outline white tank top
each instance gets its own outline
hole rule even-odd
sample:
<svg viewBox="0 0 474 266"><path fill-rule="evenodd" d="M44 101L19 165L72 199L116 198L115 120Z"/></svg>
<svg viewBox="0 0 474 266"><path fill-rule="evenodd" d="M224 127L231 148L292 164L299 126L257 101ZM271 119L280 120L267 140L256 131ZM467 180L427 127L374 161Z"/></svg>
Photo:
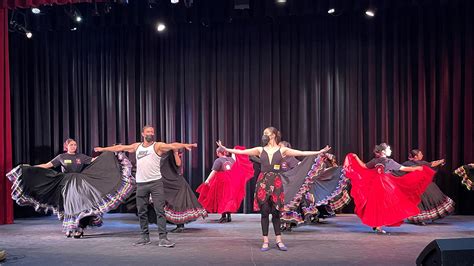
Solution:
<svg viewBox="0 0 474 266"><path fill-rule="evenodd" d="M161 173L160 168L161 157L157 155L156 151L154 149L155 142L148 147L144 147L143 144L144 143L140 144L136 152L137 169L136 170L136 183L143 183L161 179L162 177Z"/></svg>

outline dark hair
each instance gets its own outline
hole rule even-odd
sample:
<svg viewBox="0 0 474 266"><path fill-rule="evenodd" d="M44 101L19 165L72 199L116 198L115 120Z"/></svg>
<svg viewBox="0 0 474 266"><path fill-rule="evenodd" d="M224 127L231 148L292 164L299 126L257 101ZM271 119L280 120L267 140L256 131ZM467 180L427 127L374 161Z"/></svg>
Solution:
<svg viewBox="0 0 474 266"><path fill-rule="evenodd" d="M286 141L281 141L280 144L281 145L283 146L291 149L292 148L290 143Z"/></svg>
<svg viewBox="0 0 474 266"><path fill-rule="evenodd" d="M68 139L67 138L63 144L63 149L66 153L67 152L67 148L70 143L74 141L74 142L78 143L74 140L75 139L69 138Z"/></svg>
<svg viewBox="0 0 474 266"><path fill-rule="evenodd" d="M281 140L281 132L276 128L272 126L268 127L264 130L268 130L273 134L275 134L275 140L277 144L279 144Z"/></svg>
<svg viewBox="0 0 474 266"><path fill-rule="evenodd" d="M380 144L375 146L375 147L373 151L376 157L380 157L382 156L382 152L386 150L389 146L387 143L382 143Z"/></svg>
<svg viewBox="0 0 474 266"><path fill-rule="evenodd" d="M418 149L412 149L409 154L408 157L410 160L413 160L416 155L418 155L419 151L420 152L422 151Z"/></svg>
<svg viewBox="0 0 474 266"><path fill-rule="evenodd" d="M219 147L216 149L216 153L225 155L226 157L227 155L227 150L226 152L225 148Z"/></svg>
<svg viewBox="0 0 474 266"><path fill-rule="evenodd" d="M146 124L148 125L143 126L142 131L143 133L145 129L149 128L153 128L153 129L155 128L151 125L150 125Z"/></svg>

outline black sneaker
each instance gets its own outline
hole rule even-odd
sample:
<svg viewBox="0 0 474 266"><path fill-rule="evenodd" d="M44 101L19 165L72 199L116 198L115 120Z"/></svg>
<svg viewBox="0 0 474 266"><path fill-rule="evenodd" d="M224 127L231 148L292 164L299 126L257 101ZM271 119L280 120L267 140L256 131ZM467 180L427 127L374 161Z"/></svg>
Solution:
<svg viewBox="0 0 474 266"><path fill-rule="evenodd" d="M177 226L177 227L171 230L171 233L182 233L184 231L184 227Z"/></svg>
<svg viewBox="0 0 474 266"><path fill-rule="evenodd" d="M161 239L159 242L159 246L161 247L165 247L170 248L175 246L175 243L172 242L167 239Z"/></svg>
<svg viewBox="0 0 474 266"><path fill-rule="evenodd" d="M145 236L141 238L140 239L132 245L136 246L143 245L147 245L151 243L150 238L149 240L149 236Z"/></svg>

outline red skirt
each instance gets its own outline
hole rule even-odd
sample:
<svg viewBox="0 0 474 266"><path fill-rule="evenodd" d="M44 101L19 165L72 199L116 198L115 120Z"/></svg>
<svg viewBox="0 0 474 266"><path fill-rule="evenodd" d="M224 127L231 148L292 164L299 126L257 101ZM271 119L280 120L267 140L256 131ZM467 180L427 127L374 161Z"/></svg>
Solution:
<svg viewBox="0 0 474 266"><path fill-rule="evenodd" d="M371 227L388 226L400 226L406 218L416 215L420 213L418 206L421 200L421 196L427 187L432 181L435 172L428 167L423 166L423 170L411 172L400 177L395 176L389 173L384 173L382 169L377 168L373 169L368 169L359 162L355 154L348 154L345 159L344 166L345 175L350 179L352 187L351 194L355 203L355 212L363 223Z"/></svg>
<svg viewBox="0 0 474 266"><path fill-rule="evenodd" d="M244 155L236 155L236 161L229 171L225 171L217 172L208 184L203 183L197 188L197 192L200 194L198 200L205 209L210 213L237 212L245 195L245 190L246 182L252 178L254 174L253 164L249 160L248 156ZM234 149L244 149L246 148L238 146Z"/></svg>

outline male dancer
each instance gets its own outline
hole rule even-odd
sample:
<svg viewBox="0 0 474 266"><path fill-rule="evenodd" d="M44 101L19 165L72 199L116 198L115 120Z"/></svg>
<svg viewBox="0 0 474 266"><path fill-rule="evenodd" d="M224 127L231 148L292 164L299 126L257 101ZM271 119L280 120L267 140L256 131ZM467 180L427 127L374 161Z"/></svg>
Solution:
<svg viewBox="0 0 474 266"><path fill-rule="evenodd" d="M98 152L106 151L117 152L123 151L128 152L135 152L137 164L136 177L137 187L136 200L142 237L133 245L145 245L150 244L149 232L148 211L149 198L151 194L154 206L157 217L157 221L159 236L159 247L174 247L175 244L167 239L166 220L164 209L165 202L163 182L160 167L161 156L165 153L171 150L184 149L190 150L194 147L197 147L197 144L193 144L173 143L169 144L161 142L154 142L155 135L153 126L145 125L142 130L143 142L126 145L117 145L103 148L98 146L94 150Z"/></svg>

